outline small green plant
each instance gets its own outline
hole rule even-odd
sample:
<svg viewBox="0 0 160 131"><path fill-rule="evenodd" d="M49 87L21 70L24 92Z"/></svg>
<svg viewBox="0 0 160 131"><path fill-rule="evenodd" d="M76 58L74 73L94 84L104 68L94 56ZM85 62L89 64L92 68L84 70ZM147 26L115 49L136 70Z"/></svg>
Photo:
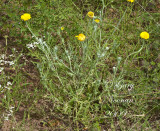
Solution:
<svg viewBox="0 0 160 131"><path fill-rule="evenodd" d="M16 113L23 109L22 122L20 126L23 127L28 120L36 118L47 122L53 119L57 119L62 121L73 130L105 130L109 129L118 130L128 130L128 124L132 130L151 128L157 129L150 122L152 117L157 115L156 112L159 108L159 100L158 96L159 92L158 85L160 76L159 75L160 66L159 65L159 57L157 52L159 47L158 34L159 25L154 25L158 19L158 14L153 14L155 19L151 18L152 14L145 11L146 1L141 3L133 0L120 1L112 0L108 2L103 0L94 2L90 0L82 2L83 1L66 0L65 2L60 0L53 0L45 1L41 0L29 1L20 1L16 0L15 3L10 1L2 14L2 21L0 23L4 32L9 29L11 34L5 34L6 55L11 48L10 38L14 37L14 43L16 46L21 45L23 50L10 63L8 57L1 57L0 64L10 64L9 69L14 72L11 78L11 85L8 78L6 80L5 67L0 67L0 88L0 95L4 96L0 102L0 107L3 111L4 117L0 119L2 121L10 120L12 115L12 121L17 122ZM66 129L67 127L56 124L45 124L44 122L43 126L53 129L55 125L61 126L61 129ZM25 56L36 60L29 63L20 61ZM32 78L36 73L37 82ZM3 22L9 18L6 17L11 17L11 21ZM38 73L32 69L34 68L38 70ZM6 6L2 2L1 7ZM14 27L10 27L13 23ZM10 107L14 107L12 111ZM39 105L39 102L44 103Z"/></svg>

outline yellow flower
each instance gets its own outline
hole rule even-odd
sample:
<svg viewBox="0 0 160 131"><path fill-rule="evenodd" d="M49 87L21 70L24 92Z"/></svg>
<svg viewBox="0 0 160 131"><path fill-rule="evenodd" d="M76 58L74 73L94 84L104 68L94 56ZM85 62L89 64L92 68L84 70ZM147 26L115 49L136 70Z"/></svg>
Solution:
<svg viewBox="0 0 160 131"><path fill-rule="evenodd" d="M94 21L97 23L101 22L100 21L100 19L95 19Z"/></svg>
<svg viewBox="0 0 160 131"><path fill-rule="evenodd" d="M141 38L145 39L149 39L149 33L145 32L142 32L140 35Z"/></svg>
<svg viewBox="0 0 160 131"><path fill-rule="evenodd" d="M31 20L31 15L27 13L23 13L25 14L21 15L21 19L25 21L29 20L30 18Z"/></svg>
<svg viewBox="0 0 160 131"><path fill-rule="evenodd" d="M64 27L61 27L62 32L64 29Z"/></svg>
<svg viewBox="0 0 160 131"><path fill-rule="evenodd" d="M91 19L92 18L94 17L94 13L90 11L89 10L88 15Z"/></svg>
<svg viewBox="0 0 160 131"><path fill-rule="evenodd" d="M74 37L78 37L76 38L80 41L84 41L86 37L85 36L84 34L78 34L80 35Z"/></svg>
<svg viewBox="0 0 160 131"><path fill-rule="evenodd" d="M127 1L132 3L133 2L135 1L133 0L127 0Z"/></svg>

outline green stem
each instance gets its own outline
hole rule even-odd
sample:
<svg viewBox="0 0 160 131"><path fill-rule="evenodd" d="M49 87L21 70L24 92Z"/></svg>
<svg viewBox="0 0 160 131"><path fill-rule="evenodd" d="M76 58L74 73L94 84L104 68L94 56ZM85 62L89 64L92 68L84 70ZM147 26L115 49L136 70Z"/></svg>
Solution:
<svg viewBox="0 0 160 131"><path fill-rule="evenodd" d="M134 52L127 56L126 61L125 59L124 65L125 65L127 60L130 56L134 54L138 54L143 48L144 44L144 40L143 43L142 47L138 50L139 51Z"/></svg>
<svg viewBox="0 0 160 131"><path fill-rule="evenodd" d="M124 62L124 65L126 65L126 62L129 57L134 54L138 54L143 48L145 43L143 39L143 44L141 48L139 50L128 55ZM121 74L123 74L123 69L124 69L123 67Z"/></svg>

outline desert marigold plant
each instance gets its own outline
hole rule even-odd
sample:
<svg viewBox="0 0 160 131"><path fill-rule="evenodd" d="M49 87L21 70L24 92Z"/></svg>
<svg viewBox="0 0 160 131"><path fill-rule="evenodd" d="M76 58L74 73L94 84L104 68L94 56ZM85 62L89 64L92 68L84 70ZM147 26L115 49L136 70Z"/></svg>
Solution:
<svg viewBox="0 0 160 131"><path fill-rule="evenodd" d="M21 15L21 19L25 21L29 20L30 18L31 20L31 15L28 13L23 13L25 14Z"/></svg>
<svg viewBox="0 0 160 131"><path fill-rule="evenodd" d="M94 13L90 11L86 14L91 18L93 18L94 17Z"/></svg>
<svg viewBox="0 0 160 131"><path fill-rule="evenodd" d="M132 3L133 2L135 1L133 0L127 0L127 1Z"/></svg>
<svg viewBox="0 0 160 131"><path fill-rule="evenodd" d="M78 34L80 35L74 37L78 37L76 38L80 41L84 41L86 37L85 36L84 34Z"/></svg>
<svg viewBox="0 0 160 131"><path fill-rule="evenodd" d="M95 19L94 21L97 23L101 22L100 21L100 19Z"/></svg>
<svg viewBox="0 0 160 131"><path fill-rule="evenodd" d="M64 29L64 27L61 27L62 32Z"/></svg>
<svg viewBox="0 0 160 131"><path fill-rule="evenodd" d="M149 33L147 32L142 32L140 35L141 38L145 39L149 39Z"/></svg>

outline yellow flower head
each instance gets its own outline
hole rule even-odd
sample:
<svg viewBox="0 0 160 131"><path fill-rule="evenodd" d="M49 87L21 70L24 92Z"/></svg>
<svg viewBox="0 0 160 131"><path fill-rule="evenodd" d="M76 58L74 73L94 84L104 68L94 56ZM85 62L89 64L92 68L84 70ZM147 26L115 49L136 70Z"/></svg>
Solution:
<svg viewBox="0 0 160 131"><path fill-rule="evenodd" d="M127 0L127 1L132 3L133 2L135 1L133 0Z"/></svg>
<svg viewBox="0 0 160 131"><path fill-rule="evenodd" d="M100 21L100 19L95 19L94 21L97 23L101 22Z"/></svg>
<svg viewBox="0 0 160 131"><path fill-rule="evenodd" d="M64 29L64 27L61 27L62 32Z"/></svg>
<svg viewBox="0 0 160 131"><path fill-rule="evenodd" d="M91 18L95 17L94 16L94 13L90 11L89 11L87 15Z"/></svg>
<svg viewBox="0 0 160 131"><path fill-rule="evenodd" d="M80 41L84 41L86 37L85 36L84 34L78 34L80 35L74 37L78 37L76 38Z"/></svg>
<svg viewBox="0 0 160 131"><path fill-rule="evenodd" d="M140 35L141 38L145 39L149 39L149 33L145 32L142 32Z"/></svg>
<svg viewBox="0 0 160 131"><path fill-rule="evenodd" d="M26 21L30 19L31 19L31 15L27 13L26 13L22 15L21 14L21 19L25 21Z"/></svg>

